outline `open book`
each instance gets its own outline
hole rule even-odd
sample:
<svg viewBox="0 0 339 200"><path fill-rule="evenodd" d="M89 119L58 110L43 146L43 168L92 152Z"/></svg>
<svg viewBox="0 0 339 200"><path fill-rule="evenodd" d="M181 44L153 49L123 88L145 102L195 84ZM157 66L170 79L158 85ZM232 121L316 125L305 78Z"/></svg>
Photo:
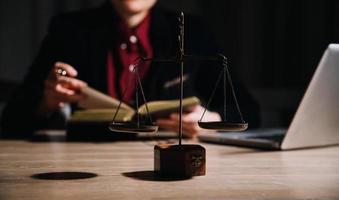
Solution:
<svg viewBox="0 0 339 200"><path fill-rule="evenodd" d="M107 122L112 121L118 107L120 101L107 95L100 92L90 87L86 87L81 91L88 97L84 100L79 102L79 107L83 108L83 110L78 110L74 112L71 118L71 122ZM148 108L149 112L152 117L163 117L168 115L172 112L179 112L179 100L161 100L159 101L152 101L147 103ZM135 109L124 103L122 103L115 119L117 121L124 122L131 121L135 116L137 112ZM196 97L188 97L183 99L182 103L184 111L188 109L192 106L200 104L200 100ZM138 108L138 112L140 116L147 116L147 112L146 105L144 104Z"/></svg>

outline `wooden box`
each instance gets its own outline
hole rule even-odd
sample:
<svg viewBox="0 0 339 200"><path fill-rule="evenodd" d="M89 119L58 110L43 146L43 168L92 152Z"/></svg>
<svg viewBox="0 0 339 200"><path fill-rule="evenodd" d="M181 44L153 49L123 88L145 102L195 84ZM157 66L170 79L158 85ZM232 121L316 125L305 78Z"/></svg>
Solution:
<svg viewBox="0 0 339 200"><path fill-rule="evenodd" d="M178 145L171 145L165 144L163 145L156 145L154 148L154 170L157 175L164 177L188 177L205 175L206 167L206 157L205 148L199 145L192 144Z"/></svg>

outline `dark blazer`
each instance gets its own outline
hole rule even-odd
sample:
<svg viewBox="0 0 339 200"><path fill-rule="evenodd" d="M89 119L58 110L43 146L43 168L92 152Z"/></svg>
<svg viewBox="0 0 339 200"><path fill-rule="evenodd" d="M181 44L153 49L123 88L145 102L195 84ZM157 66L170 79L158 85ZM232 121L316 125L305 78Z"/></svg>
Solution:
<svg viewBox="0 0 339 200"><path fill-rule="evenodd" d="M67 63L75 67L78 72L78 78L84 80L91 86L103 92L107 92L106 67L106 60L107 52L114 44L115 31L112 24L116 17L111 4L106 2L103 6L89 10L65 14L55 17L51 23L47 35L44 40L40 50L24 80L23 84L8 103L3 113L2 124L3 131L10 133L28 134L37 129L47 127L53 117L37 118L35 114L43 95L44 82L54 63L60 61ZM163 10L156 5L151 12L151 24L150 37L155 57L163 57L176 55L178 44L177 14ZM178 98L179 94L178 85L166 88L166 83L177 78L179 74L179 64L160 63L152 63L149 72L142 82L148 100L165 99L171 99ZM185 64L185 73L188 77L184 86L184 96L198 96L206 103L222 66L212 62L191 62ZM185 50L186 54L207 55L215 55L219 52L214 44L211 36L207 34L206 28L198 21L190 16L185 18ZM256 127L259 123L259 110L258 105L234 75L233 76L236 92L244 117L249 123L251 127ZM209 109L222 113L223 98L222 91L222 85L220 85ZM228 101L228 119L235 121L239 119L235 111L235 106L232 101ZM229 92L228 99L232 97Z"/></svg>

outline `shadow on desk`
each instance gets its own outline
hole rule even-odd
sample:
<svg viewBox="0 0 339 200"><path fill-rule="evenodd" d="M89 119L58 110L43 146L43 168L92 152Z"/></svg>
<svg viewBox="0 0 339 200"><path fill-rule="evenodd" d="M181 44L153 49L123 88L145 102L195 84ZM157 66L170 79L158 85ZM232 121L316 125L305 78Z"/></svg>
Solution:
<svg viewBox="0 0 339 200"><path fill-rule="evenodd" d="M142 171L126 172L122 173L123 176L131 178L135 180L150 181L162 182L175 181L181 181L191 179L191 177L163 177L157 176L154 172L155 171L148 171Z"/></svg>
<svg viewBox="0 0 339 200"><path fill-rule="evenodd" d="M46 172L48 173L43 173L35 174L31 175L31 178L35 179L50 180L67 180L84 179L93 178L98 176L98 175L94 173L84 172Z"/></svg>

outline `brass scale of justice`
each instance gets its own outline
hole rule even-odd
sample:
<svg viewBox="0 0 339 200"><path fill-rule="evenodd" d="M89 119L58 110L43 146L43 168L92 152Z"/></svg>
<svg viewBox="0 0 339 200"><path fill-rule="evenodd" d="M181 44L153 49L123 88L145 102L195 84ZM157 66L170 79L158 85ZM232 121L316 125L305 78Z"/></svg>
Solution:
<svg viewBox="0 0 339 200"><path fill-rule="evenodd" d="M190 177L194 176L205 175L206 167L206 155L205 148L200 145L194 144L182 144L182 118L183 108L182 104L183 94L183 75L184 63L187 61L218 61L222 63L222 68L215 84L214 88L208 101L205 109L198 123L201 128L220 131L243 131L247 129L248 125L243 119L234 90L229 70L227 64L227 59L224 55L220 54L216 56L202 56L186 55L184 52L184 14L182 11L178 17L179 23L179 34L178 38L179 42L179 50L177 56L173 58L148 58L140 57L135 60L133 64L133 73L134 71L136 90L135 88L136 108L139 106L139 88L145 105L149 124L141 123L138 110L136 116L136 122L116 122L115 119L120 109L122 101L121 100L114 115L112 123L109 125L109 129L114 132L137 133L154 133L158 131L158 126L153 123L147 104L146 98L143 89L138 71L138 66L141 62L145 62L149 61L162 63L180 63L180 86L179 115L179 135L178 133L179 144L159 144L154 146L154 170L156 174L162 177ZM203 117L213 98L218 85L222 77L224 81L224 106L224 110L223 121L213 121L203 122ZM240 119L240 122L228 122L226 119L226 83L228 80ZM123 99L128 86L127 86L122 96Z"/></svg>

